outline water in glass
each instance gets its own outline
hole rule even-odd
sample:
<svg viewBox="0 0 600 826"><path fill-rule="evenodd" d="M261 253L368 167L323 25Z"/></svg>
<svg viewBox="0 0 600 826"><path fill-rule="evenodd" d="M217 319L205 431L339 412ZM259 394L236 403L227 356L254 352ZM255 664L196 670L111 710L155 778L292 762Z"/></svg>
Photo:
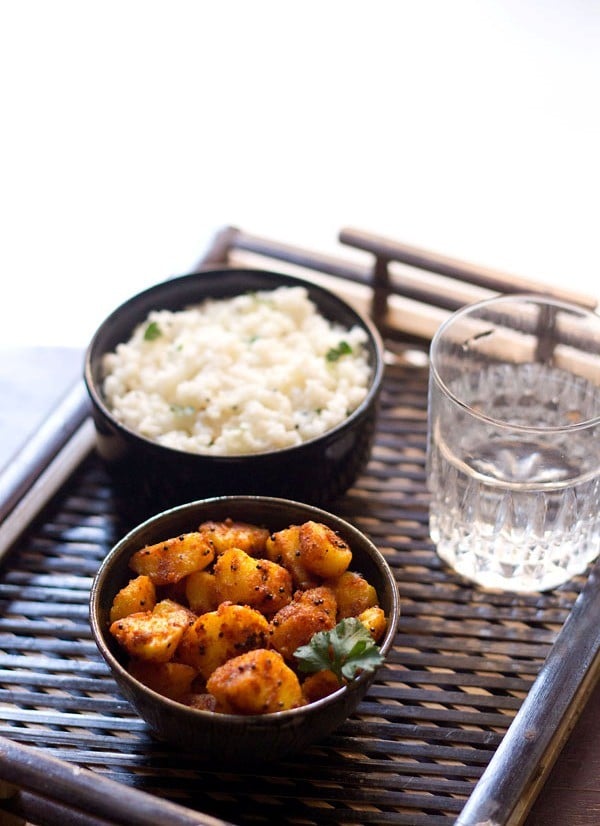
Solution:
<svg viewBox="0 0 600 826"><path fill-rule="evenodd" d="M577 428L577 423L598 415L600 408L600 389L583 379L547 365L499 365L460 377L449 389L473 408L491 410L511 428L496 428L494 424L454 428L447 417L433 418L428 460L428 472L431 497L430 532L441 558L464 575L482 585L520 591L543 590L557 586L579 573L600 553L600 442L596 428ZM458 428L463 433L459 441L455 436ZM538 427L526 429L533 421Z"/></svg>

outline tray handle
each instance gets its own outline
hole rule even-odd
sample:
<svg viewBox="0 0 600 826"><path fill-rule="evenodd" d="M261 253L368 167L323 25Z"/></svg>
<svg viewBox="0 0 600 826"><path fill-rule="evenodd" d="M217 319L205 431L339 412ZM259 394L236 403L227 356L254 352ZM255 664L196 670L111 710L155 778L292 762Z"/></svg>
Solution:
<svg viewBox="0 0 600 826"><path fill-rule="evenodd" d="M218 232L195 270L233 264L238 253L279 261L310 272L309 278L316 272L341 280L340 292L349 300L356 300L357 294L349 285L360 285L363 309L369 312L382 334L389 338L426 345L448 314L473 301L500 293L530 293L546 295L593 310L598 304L597 298L578 292L554 287L539 281L523 278L463 261L357 229L345 228L340 231L339 240L343 244L371 255L366 264L309 250L245 232L234 226L226 226Z"/></svg>

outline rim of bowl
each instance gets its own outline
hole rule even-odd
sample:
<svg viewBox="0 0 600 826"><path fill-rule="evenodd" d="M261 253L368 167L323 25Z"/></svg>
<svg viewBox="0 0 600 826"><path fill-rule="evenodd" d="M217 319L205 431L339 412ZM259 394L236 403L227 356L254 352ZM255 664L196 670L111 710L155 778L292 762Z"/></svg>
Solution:
<svg viewBox="0 0 600 826"><path fill-rule="evenodd" d="M384 346L380 333L371 319L327 288L299 277L268 270L230 267L223 267L186 274L159 282L135 294L120 304L100 323L86 349L84 364L84 382L93 403L118 431L149 446L175 456L195 456L213 461L234 462L252 458L286 454L330 437L353 426L355 421L362 417L380 392L384 369ZM357 323L365 329L372 343L375 356L372 366L372 373L366 395L352 413L336 425L320 434L296 445L269 449L251 453L216 454L204 452L194 452L161 444L157 441L143 435L119 421L114 415L105 400L101 388L101 383L95 380L92 369L92 357L99 337L109 324L129 308L154 292L158 292L172 284L175 290L176 283L184 280L200 278L205 275L238 274L248 273L281 279L288 285L305 286L312 292L321 293L355 317ZM130 335L136 325L144 320L145 316L132 324ZM244 294L240 292L222 298ZM200 296L196 303L201 303L204 299ZM104 351L97 356L101 356L110 351ZM213 298L207 294L204 298Z"/></svg>
<svg viewBox="0 0 600 826"><path fill-rule="evenodd" d="M93 579L90 595L90 625L95 642L102 656L111 669L117 672L121 680L129 684L137 691L148 695L156 701L178 712L195 718L226 721L230 725L247 726L249 722L258 724L271 720L291 719L313 709L332 704L343 694L355 690L374 678L378 669L373 672L364 672L354 679L351 684L342 686L331 694L300 707L266 714L238 715L193 708L160 694L133 677L110 649L105 637L108 630L101 628L99 620L101 592L113 562L123 554L125 546L140 532L151 524L172 514L199 506L209 506L216 503L269 504L284 507L292 506L309 512L316 517L321 515L348 529L351 534L358 534L369 550L368 554L390 587L391 603L386 632L379 647L385 661L395 637L399 615L400 601L396 580L389 564L381 552L365 534L345 519L318 507L278 497L245 495L229 495L196 500L167 509L145 520L125 534L111 549L100 565Z"/></svg>

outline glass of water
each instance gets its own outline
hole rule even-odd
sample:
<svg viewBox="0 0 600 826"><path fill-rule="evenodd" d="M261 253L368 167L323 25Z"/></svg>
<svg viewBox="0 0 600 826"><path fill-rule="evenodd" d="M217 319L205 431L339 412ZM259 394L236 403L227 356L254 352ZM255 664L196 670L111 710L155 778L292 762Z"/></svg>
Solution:
<svg viewBox="0 0 600 826"><path fill-rule="evenodd" d="M427 468L430 495L430 532L440 557L462 575L482 586L517 591L547 591L583 572L600 551L600 317L593 312L536 295L502 296L470 305L452 315L438 330L431 344Z"/></svg>

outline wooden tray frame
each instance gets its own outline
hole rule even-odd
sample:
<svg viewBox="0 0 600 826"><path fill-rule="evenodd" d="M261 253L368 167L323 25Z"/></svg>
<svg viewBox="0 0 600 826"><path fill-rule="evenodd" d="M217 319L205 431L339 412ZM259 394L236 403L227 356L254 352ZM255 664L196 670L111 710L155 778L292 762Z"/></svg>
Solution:
<svg viewBox="0 0 600 826"><path fill-rule="evenodd" d="M373 463L384 466L335 505L341 515L357 518L397 567L404 609L391 662L357 714L317 755L341 757L321 786L298 759L284 768L305 773L289 804L289 823L403 823L428 825L521 824L600 674L600 630L599 567L553 593L528 597L482 592L467 585L439 563L425 535L427 504L423 466L427 345L444 314L474 298L497 292L546 292L547 288L353 230L342 230L340 240L367 255L366 264L326 256L247 234L230 227L219 233L197 269L226 265L265 266L298 273L335 288L376 320L388 347L389 394ZM44 651L49 632L22 612L49 596L23 597L45 577L44 570L25 575L21 562L41 542L50 576L66 579L64 599L81 607L76 624L86 656L93 657L85 631L86 592L79 581L70 591L68 567L62 572L60 558L65 540L57 525L80 509L86 525L101 517L105 533L111 522L110 490L93 454L93 436L86 394L79 382L0 478L0 553L5 557L0 575L0 700L8 721L0 737L0 785L8 801L0 810L39 824L192 824L238 823L237 819L220 819L237 806L215 805L213 814L177 802L177 796L119 781L119 770L87 762L84 754L41 746L19 718L20 708L39 707L40 696L17 690L19 676L28 657ZM555 290L557 297L593 307L594 299ZM386 465L387 454L400 444L401 459L396 473ZM353 737L372 746L359 756L346 754ZM446 619L450 632L442 645L431 631ZM81 474L92 492L73 505ZM349 790L368 776L371 786L363 796ZM59 725L66 725L69 714L53 701ZM88 584L99 559L91 557L83 582ZM90 503L99 497L106 507L90 517ZM312 787L300 810L298 789ZM440 605L428 615L427 601L433 594ZM450 669L444 668L444 645L449 645ZM238 822L261 822L255 811ZM386 730L395 726L394 740L386 741ZM29 644L29 650L18 648L21 638ZM246 805L248 791L238 782ZM283 772L276 782L286 785Z"/></svg>

